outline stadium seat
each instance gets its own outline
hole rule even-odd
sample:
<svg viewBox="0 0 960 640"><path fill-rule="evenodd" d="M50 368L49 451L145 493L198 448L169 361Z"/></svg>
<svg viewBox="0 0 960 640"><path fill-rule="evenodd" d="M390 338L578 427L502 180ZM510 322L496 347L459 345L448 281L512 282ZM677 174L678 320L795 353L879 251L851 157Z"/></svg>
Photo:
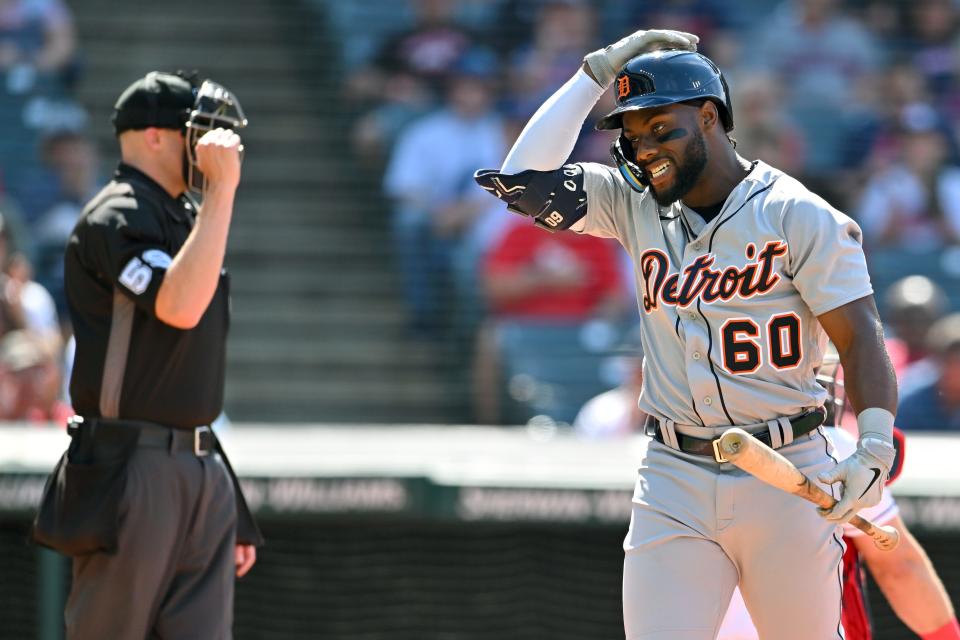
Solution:
<svg viewBox="0 0 960 640"><path fill-rule="evenodd" d="M504 389L507 400L505 404L508 421L522 423L537 415L548 416L558 423L571 423L582 405L592 397L611 387L602 374L603 364L610 355L611 344L619 339L620 331L616 328L611 334L612 340L591 340L589 326L579 322L553 323L511 321L498 324L496 332L496 343L499 351Z"/></svg>

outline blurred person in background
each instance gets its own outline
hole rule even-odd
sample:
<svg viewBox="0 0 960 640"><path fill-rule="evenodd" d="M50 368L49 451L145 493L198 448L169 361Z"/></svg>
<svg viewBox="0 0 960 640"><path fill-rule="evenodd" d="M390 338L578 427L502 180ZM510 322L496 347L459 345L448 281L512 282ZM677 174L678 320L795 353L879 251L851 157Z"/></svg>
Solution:
<svg viewBox="0 0 960 640"><path fill-rule="evenodd" d="M586 402L575 417L573 424L574 432L581 436L589 438L619 437L642 432L647 415L640 407L637 400L642 389L643 373L643 354L639 328L635 328L628 333L623 343L618 347L615 362L622 378L621 383L615 388L600 394Z"/></svg>
<svg viewBox="0 0 960 640"><path fill-rule="evenodd" d="M372 62L369 76L365 80L369 82L396 73L408 73L426 82L439 99L444 91L446 82L465 53L476 44L476 36L455 20L456 0L413 0L412 4L415 11L415 24L409 28L395 34L387 39ZM377 84L371 87L374 96L379 95L383 84Z"/></svg>
<svg viewBox="0 0 960 640"><path fill-rule="evenodd" d="M718 30L734 27L742 21L744 11L740 3L731 3L720 0L672 0L668 2L652 3L638 3L633 16L630 20L630 24L654 24L663 29L669 29L698 34L704 45L702 52L719 64L709 46Z"/></svg>
<svg viewBox="0 0 960 640"><path fill-rule="evenodd" d="M352 135L354 148L360 158L372 166L379 167L398 139L398 133L416 119L425 115L443 101L447 82L466 53L477 44L477 36L455 20L456 0L413 0L414 24L387 37L370 60L355 73L351 73L346 82L346 98L356 109L367 111L355 124Z"/></svg>
<svg viewBox="0 0 960 640"><path fill-rule="evenodd" d="M71 13L65 4L59 0L0 0L0 67L5 73L7 90L17 93L30 88L25 83L36 74L49 74L62 81L62 75L75 60L77 49L76 35Z"/></svg>
<svg viewBox="0 0 960 640"><path fill-rule="evenodd" d="M510 220L506 231L491 248L482 265L482 284L488 315L477 337L474 364L474 403L476 420L481 424L497 424L502 418L499 402L501 386L499 345L497 339L497 326L501 323L520 321L530 323L581 325L592 319L619 320L629 307L621 279L618 246L608 240L580 234L550 234L521 220Z"/></svg>
<svg viewBox="0 0 960 640"><path fill-rule="evenodd" d="M402 132L391 156L384 179L384 193L393 203L392 220L394 248L410 318L410 327L415 335L430 338L439 336L449 322L450 286L461 296L473 296L476 267L485 250L509 216L474 183L472 175L477 166L499 162L507 152L503 121L494 109L496 71L494 55L483 49L473 49L462 57L448 80L446 103L439 110L415 122Z"/></svg>
<svg viewBox="0 0 960 640"><path fill-rule="evenodd" d="M955 313L941 318L931 328L927 337L928 349L931 354L932 361L936 368L935 379L905 395L900 401L897 417L897 425L906 431L960 431L960 314Z"/></svg>
<svg viewBox="0 0 960 640"><path fill-rule="evenodd" d="M928 350L928 333L933 324L945 314L948 308L948 299L942 288L927 276L911 275L897 280L888 287L883 296L883 318L889 334L887 340L892 360L897 371L899 396L902 398L920 386L928 384L936 377L937 367ZM899 359L893 356L895 352L902 354Z"/></svg>
<svg viewBox="0 0 960 640"><path fill-rule="evenodd" d="M857 85L881 64L882 58L869 32L859 23L843 14L841 4L835 0L784 0L771 17L758 26L754 49L745 57L759 67L768 69L778 77L787 92L784 100L808 142L807 173L819 176L840 165L847 114L857 105Z"/></svg>
<svg viewBox="0 0 960 640"><path fill-rule="evenodd" d="M751 157L756 157L788 173L799 173L805 165L806 146L802 134L784 109L782 99L783 88L776 78L768 74L756 73L740 80L732 98L738 109L738 115L736 139L739 152Z"/></svg>
<svg viewBox="0 0 960 640"><path fill-rule="evenodd" d="M52 351L58 352L62 345L61 329L54 299L44 286L33 279L33 268L26 255L18 248L11 229L5 222L5 218L0 214L0 287L0 293L7 318L0 330L0 335L8 329L27 329L43 340Z"/></svg>
<svg viewBox="0 0 960 640"><path fill-rule="evenodd" d="M40 161L36 157L37 138L43 130L68 123L77 124L85 120L85 113L69 97L77 72L77 41L72 17L66 5L60 0L0 0L0 99L0 122L4 123L4 135L0 137L0 166L3 180L8 190L18 195L24 181L29 182Z"/></svg>
<svg viewBox="0 0 960 640"><path fill-rule="evenodd" d="M897 280L889 286L883 296L884 320L892 330L895 337L904 342L907 348L907 365L921 360L928 355L927 335L932 325L944 315L948 308L948 299L942 288L935 282L926 276L920 275L911 275Z"/></svg>
<svg viewBox="0 0 960 640"><path fill-rule="evenodd" d="M745 44L742 32L731 28L716 29L710 41L710 58L721 68L725 69L724 73L730 87L736 87L742 82L748 81L755 73L770 73L750 67L744 58L745 52L749 51L749 45ZM782 100L782 93L779 97Z"/></svg>
<svg viewBox="0 0 960 640"><path fill-rule="evenodd" d="M17 330L6 333L0 341L0 412L5 420L24 421L55 424L62 427L73 413L72 408L61 399L63 373L58 354L50 348L50 344L31 332L24 330Z"/></svg>
<svg viewBox="0 0 960 640"><path fill-rule="evenodd" d="M843 167L859 171L864 175L857 177L858 182L870 177L874 173L885 170L898 161L901 153L903 121L908 118L915 120L919 118L936 119L936 113L928 85L909 60L899 58L865 78L858 86L859 99L855 106L854 113L847 119L848 125L842 148L843 155L842 162Z"/></svg>
<svg viewBox="0 0 960 640"><path fill-rule="evenodd" d="M856 7L858 19L871 34L878 43L891 41L901 38L903 31L902 24L903 20L899 5L901 4L899 0L857 0Z"/></svg>
<svg viewBox="0 0 960 640"><path fill-rule="evenodd" d="M580 66L582 51L592 47L597 36L597 16L593 7L584 0L543 0L533 22L533 32L530 41L511 54L511 62L508 66L509 86L507 100L511 117L518 133L523 124L552 92L553 88L567 79Z"/></svg>
<svg viewBox="0 0 960 640"><path fill-rule="evenodd" d="M902 24L906 26L905 33L900 34L903 53L909 57L916 72L932 90L935 102L939 103L955 89L958 66L957 50L960 21L960 13L954 0L914 0L901 5L905 15Z"/></svg>
<svg viewBox="0 0 960 640"><path fill-rule="evenodd" d="M63 280L63 262L64 248L83 206L102 186L100 178L100 162L96 146L90 138L84 134L70 131L52 133L42 143L42 156L49 171L53 185L48 191L50 204L31 226L33 243L32 252L37 281L45 287L53 297L60 319L66 324L68 317Z"/></svg>
<svg viewBox="0 0 960 640"><path fill-rule="evenodd" d="M17 253L8 258L2 280L5 291L5 298L23 320L23 328L29 330L48 345L50 349L58 351L63 345L61 329L54 299L44 286L33 280L33 270L31 264L23 254Z"/></svg>
<svg viewBox="0 0 960 640"><path fill-rule="evenodd" d="M933 381L937 375L937 365L928 352L927 337L930 328L947 310L947 297L941 288L926 276L914 275L900 279L889 286L883 293L881 315L884 322L885 345L897 377L899 398L903 398L914 390ZM852 411L838 414L835 424L844 428L852 434L857 435L856 417ZM836 372L838 384L842 387L843 370L839 367Z"/></svg>
<svg viewBox="0 0 960 640"><path fill-rule="evenodd" d="M949 163L950 143L933 111L926 109L912 109L903 112L898 139L899 157L893 164L871 175L855 208L857 219L863 230L865 244L875 247L888 246L913 251L926 251L960 241L960 168Z"/></svg>
<svg viewBox="0 0 960 640"><path fill-rule="evenodd" d="M597 46L599 14L596 6L585 0L544 0L539 3L527 2L538 9L531 16L532 39L514 50L509 57L511 62L505 71L509 79L504 102L504 110L507 115L508 139L512 140L516 138L529 118L552 92L557 85L561 84L574 73L581 63L582 51ZM607 161L613 136L608 132L595 130L592 124L614 107L613 96L603 96L593 110L579 137L570 157L572 161Z"/></svg>
<svg viewBox="0 0 960 640"><path fill-rule="evenodd" d="M619 253L615 244L606 239L574 234L549 234L521 220L511 220L507 230L489 252L483 264L483 287L488 303L488 308L493 319L526 319L546 322L559 321L582 321L597 315L614 318L625 311L624 288L620 279Z"/></svg>
<svg viewBox="0 0 960 640"><path fill-rule="evenodd" d="M83 204L99 190L101 183L99 154L95 143L83 132L71 130L58 130L46 134L40 142L40 156L47 174L45 201L42 206L29 221L30 227L40 234L56 233L64 242L75 223Z"/></svg>

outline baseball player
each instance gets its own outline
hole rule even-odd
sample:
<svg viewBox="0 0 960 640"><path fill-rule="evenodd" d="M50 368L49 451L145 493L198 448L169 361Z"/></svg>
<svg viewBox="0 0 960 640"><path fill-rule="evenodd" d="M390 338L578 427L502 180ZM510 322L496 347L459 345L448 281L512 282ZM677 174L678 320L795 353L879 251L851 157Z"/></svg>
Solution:
<svg viewBox="0 0 960 640"><path fill-rule="evenodd" d="M645 362L639 406L651 416L646 426L653 440L639 469L629 530L624 543L623 608L627 639L712 640L738 584L761 637L788 640L841 638L841 525L860 509L877 504L895 454L892 441L897 384L885 350L857 225L791 177L762 162L739 157L733 142L734 115L725 79L712 61L696 52L696 35L660 30L640 31L585 57L582 69L543 104L524 129L500 170L479 170L475 178L483 187L546 230L571 230L619 240L634 260ZM730 425L738 425L776 449L840 498L834 508L821 512L735 468L721 457L716 440ZM826 392L814 379L829 337L837 346L846 374L846 391L857 413L860 436L856 452L839 465L821 427ZM621 131L612 148L616 168L590 163L564 165L586 116L609 86L617 105L596 127Z"/></svg>

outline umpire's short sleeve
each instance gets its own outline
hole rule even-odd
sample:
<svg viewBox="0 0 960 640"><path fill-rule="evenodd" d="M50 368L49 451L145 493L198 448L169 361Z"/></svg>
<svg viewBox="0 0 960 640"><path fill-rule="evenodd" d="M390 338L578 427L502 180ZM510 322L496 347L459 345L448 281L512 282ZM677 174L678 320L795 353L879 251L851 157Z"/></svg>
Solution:
<svg viewBox="0 0 960 640"><path fill-rule="evenodd" d="M788 246L788 274L792 277L794 285L814 315L818 316L873 293L862 245L862 232L857 223L815 195L809 194L788 199L784 208L783 227Z"/></svg>
<svg viewBox="0 0 960 640"><path fill-rule="evenodd" d="M136 303L139 308L155 316L156 297L172 258L167 248L161 218L164 212L156 205L128 196L113 197L87 215L77 230L78 249L87 268L95 269L99 275Z"/></svg>

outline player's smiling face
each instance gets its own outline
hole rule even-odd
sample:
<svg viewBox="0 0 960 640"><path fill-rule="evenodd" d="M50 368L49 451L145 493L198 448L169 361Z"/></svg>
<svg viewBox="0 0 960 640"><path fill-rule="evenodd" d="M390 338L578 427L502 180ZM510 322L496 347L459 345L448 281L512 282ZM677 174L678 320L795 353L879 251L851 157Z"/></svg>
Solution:
<svg viewBox="0 0 960 640"><path fill-rule="evenodd" d="M698 125L700 107L681 103L666 106L623 113L623 133L633 148L636 162L642 171L653 195L661 206L667 206L680 199L697 183L707 163L707 149L703 134Z"/></svg>

